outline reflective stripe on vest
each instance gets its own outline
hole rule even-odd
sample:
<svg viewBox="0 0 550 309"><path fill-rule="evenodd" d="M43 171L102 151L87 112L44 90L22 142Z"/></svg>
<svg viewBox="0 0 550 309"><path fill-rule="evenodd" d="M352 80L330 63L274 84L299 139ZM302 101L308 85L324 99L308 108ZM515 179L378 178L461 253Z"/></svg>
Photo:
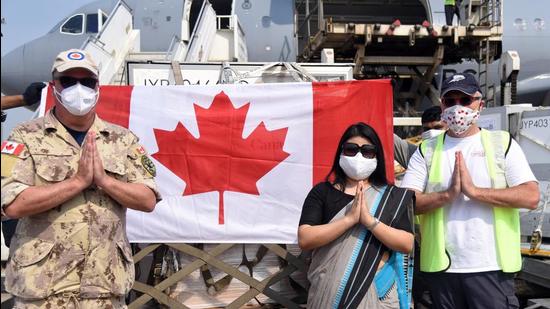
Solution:
<svg viewBox="0 0 550 309"><path fill-rule="evenodd" d="M433 211L420 216L421 243L420 258L420 271L431 272L444 271L449 268L451 262L445 248L445 220L443 206ZM518 208L493 207L496 252L499 265L504 272L518 272L521 268L519 213ZM493 189L507 188L505 176L505 154L510 142L509 132L481 130L481 138L489 174ZM441 168L441 159L445 133L422 143L420 147L425 159L429 173L425 193L444 191L442 175Z"/></svg>

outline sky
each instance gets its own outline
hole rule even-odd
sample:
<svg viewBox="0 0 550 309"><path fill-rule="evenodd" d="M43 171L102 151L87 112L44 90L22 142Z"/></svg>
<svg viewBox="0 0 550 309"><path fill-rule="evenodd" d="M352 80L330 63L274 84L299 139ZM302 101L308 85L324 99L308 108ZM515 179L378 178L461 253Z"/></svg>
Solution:
<svg viewBox="0 0 550 309"><path fill-rule="evenodd" d="M49 0L45 1L29 0L1 0L1 15L4 22L1 27L2 30L1 53L3 55L20 45L33 39L37 38L46 33L56 24L62 19L75 10L85 4L92 2L94 0L75 0L71 1L63 0Z"/></svg>
<svg viewBox="0 0 550 309"><path fill-rule="evenodd" d="M75 0L71 1L63 0L49 0L45 1L37 0L1 0L1 13L2 21L1 30L2 34L1 43L1 56L5 55L6 53L27 42L46 34L52 27L72 12L82 6L94 0ZM6 122L2 124L2 140L6 139L9 133L14 126L23 121L30 119L33 114L28 110L24 108L17 108L7 111L8 117Z"/></svg>

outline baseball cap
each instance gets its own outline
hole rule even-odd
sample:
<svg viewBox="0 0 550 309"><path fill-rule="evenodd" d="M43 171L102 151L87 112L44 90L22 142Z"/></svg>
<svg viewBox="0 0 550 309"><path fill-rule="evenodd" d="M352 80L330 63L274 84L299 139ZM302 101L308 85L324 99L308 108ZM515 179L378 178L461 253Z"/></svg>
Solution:
<svg viewBox="0 0 550 309"><path fill-rule="evenodd" d="M81 68L86 69L91 72L97 76L99 75L98 68L96 64L89 53L83 50L75 49L71 49L66 51L60 52L57 56L52 67L52 74L54 71L63 72L67 70L77 68Z"/></svg>
<svg viewBox="0 0 550 309"><path fill-rule="evenodd" d="M478 91L481 93L481 89L474 75L470 73L463 73L459 74L456 74L444 80L441 87L441 98L447 93L454 90L459 91L471 96Z"/></svg>

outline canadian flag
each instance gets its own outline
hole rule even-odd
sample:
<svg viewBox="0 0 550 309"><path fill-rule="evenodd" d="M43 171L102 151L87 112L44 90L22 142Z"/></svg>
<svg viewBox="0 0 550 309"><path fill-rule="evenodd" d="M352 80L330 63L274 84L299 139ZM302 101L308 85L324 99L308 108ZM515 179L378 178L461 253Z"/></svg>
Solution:
<svg viewBox="0 0 550 309"><path fill-rule="evenodd" d="M1 145L1 153L16 155L19 155L24 149L24 145L11 141L3 141Z"/></svg>
<svg viewBox="0 0 550 309"><path fill-rule="evenodd" d="M393 181L392 87L389 80L238 85L152 87L148 86L101 86L97 112L105 120L127 127L136 134L154 162L157 170L156 181L163 198L151 214L128 210L127 234L131 242L167 242L296 243L298 224L304 200L312 186L325 178L333 162L339 140L348 125L362 121L374 127L383 142L388 178ZM49 94L45 106L52 106L53 98Z"/></svg>

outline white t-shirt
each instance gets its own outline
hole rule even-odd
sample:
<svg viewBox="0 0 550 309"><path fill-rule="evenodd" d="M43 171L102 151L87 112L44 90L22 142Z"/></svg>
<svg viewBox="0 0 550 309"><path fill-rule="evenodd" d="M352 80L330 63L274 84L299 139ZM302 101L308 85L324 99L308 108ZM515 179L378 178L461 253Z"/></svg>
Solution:
<svg viewBox="0 0 550 309"><path fill-rule="evenodd" d="M465 273L491 271L500 269L497 260L493 222L493 207L471 199L460 193L458 197L450 206L445 207L446 231L446 248L450 256L451 264L447 272ZM491 181L487 170L486 159L481 140L481 133L463 138L454 138L447 135L444 142L442 158L442 174L444 181L443 187L447 188L450 184L455 161L455 152L459 150L462 152L467 168L475 185L482 188L491 188ZM508 187L513 187L529 181L536 181L523 152L517 143L513 139L505 159L505 175ZM412 156L401 186L424 192L428 176L426 162L418 149Z"/></svg>

